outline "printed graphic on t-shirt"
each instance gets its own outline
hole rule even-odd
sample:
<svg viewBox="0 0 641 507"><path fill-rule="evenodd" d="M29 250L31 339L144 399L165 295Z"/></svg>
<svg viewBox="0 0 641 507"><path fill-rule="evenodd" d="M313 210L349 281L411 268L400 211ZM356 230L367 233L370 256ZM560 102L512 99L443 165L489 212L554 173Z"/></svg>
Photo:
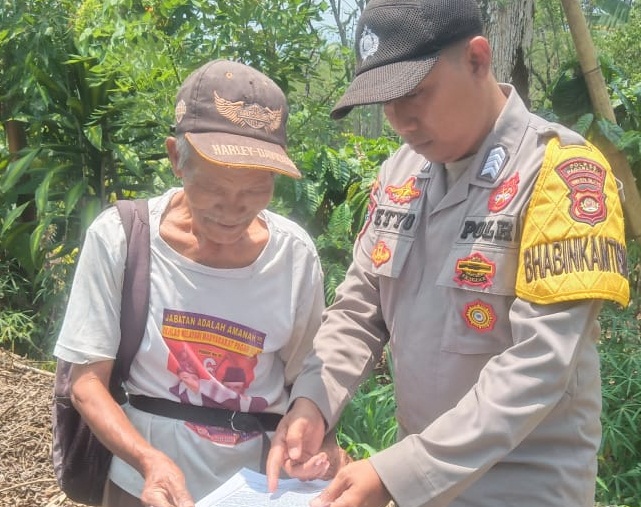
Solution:
<svg viewBox="0 0 641 507"><path fill-rule="evenodd" d="M254 379L258 353L262 352L266 334L238 323L207 315L167 309L163 313L162 336L169 349L167 367L176 377L176 384L168 389L182 403L247 412L259 412L264 410L268 403L264 398L247 396L245 392ZM201 436L217 443L231 445L252 438L257 435L238 432L225 428L186 423L188 427Z"/></svg>

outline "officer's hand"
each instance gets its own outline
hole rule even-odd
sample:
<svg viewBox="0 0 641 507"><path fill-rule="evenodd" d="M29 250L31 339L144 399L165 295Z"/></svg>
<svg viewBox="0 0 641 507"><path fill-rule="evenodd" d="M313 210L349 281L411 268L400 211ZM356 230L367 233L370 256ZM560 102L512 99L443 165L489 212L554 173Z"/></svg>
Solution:
<svg viewBox="0 0 641 507"><path fill-rule="evenodd" d="M286 461L283 467L286 473L291 477L295 477L304 481L317 479L330 480L335 476L339 469L352 461L351 457L337 443L335 431L331 431L325 437L322 444L320 452L302 464L297 464L290 460Z"/></svg>
<svg viewBox="0 0 641 507"><path fill-rule="evenodd" d="M347 465L339 470L331 483L320 495L310 502L310 507L384 507L390 502L391 496L384 486L375 470L368 460L360 460Z"/></svg>
<svg viewBox="0 0 641 507"><path fill-rule="evenodd" d="M184 475L174 462L160 451L144 470L145 481L141 499L143 505L149 507L194 507L194 502L186 487Z"/></svg>
<svg viewBox="0 0 641 507"><path fill-rule="evenodd" d="M308 478L320 473L319 477L326 473L328 468L328 457L319 453L324 439L326 426L323 416L317 406L311 401L305 398L297 398L291 409L280 422L272 439L271 446L267 459L266 467L268 487L269 491L273 492L277 489L279 473L282 467L291 477Z"/></svg>

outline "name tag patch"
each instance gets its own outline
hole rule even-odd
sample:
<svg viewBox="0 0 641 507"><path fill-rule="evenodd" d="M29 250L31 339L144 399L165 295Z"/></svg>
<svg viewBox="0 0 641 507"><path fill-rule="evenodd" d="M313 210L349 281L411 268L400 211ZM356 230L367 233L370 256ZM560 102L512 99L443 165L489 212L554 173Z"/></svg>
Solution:
<svg viewBox="0 0 641 507"><path fill-rule="evenodd" d="M481 239L488 241L497 241L512 242L513 238L513 232L514 224L512 220L502 219L488 219L484 218L474 219L474 217L467 217L464 222L462 230L460 235L460 239L465 240L471 238L476 240Z"/></svg>

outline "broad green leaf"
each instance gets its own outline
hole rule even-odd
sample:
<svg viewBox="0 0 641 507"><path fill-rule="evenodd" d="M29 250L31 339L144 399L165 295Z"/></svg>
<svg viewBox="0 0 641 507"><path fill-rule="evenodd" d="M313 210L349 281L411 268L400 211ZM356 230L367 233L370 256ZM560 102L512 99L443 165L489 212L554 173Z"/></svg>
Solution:
<svg viewBox="0 0 641 507"><path fill-rule="evenodd" d="M57 172L56 168L47 172L46 176L37 188L35 194L35 200L37 212L39 217L44 216L46 212L48 207L49 197L49 191L50 183Z"/></svg>
<svg viewBox="0 0 641 507"><path fill-rule="evenodd" d="M74 185L70 190L66 192L64 200L65 214L66 217L69 217L71 213L74 209L79 200L85 192L87 188L87 184L85 180L82 180Z"/></svg>
<svg viewBox="0 0 641 507"><path fill-rule="evenodd" d="M39 223L31 234L30 236L29 247L30 254L33 264L37 266L40 264L38 261L41 251L42 239L48 225L48 219Z"/></svg>
<svg viewBox="0 0 641 507"><path fill-rule="evenodd" d="M5 193L17 184L20 179L29 168L34 159L37 157L40 152L39 148L27 152L27 154L9 164L0 182L0 192Z"/></svg>
<svg viewBox="0 0 641 507"><path fill-rule="evenodd" d="M612 143L616 146L620 142L624 132L618 125L604 119L597 120L597 124L600 130L605 137Z"/></svg>
<svg viewBox="0 0 641 507"><path fill-rule="evenodd" d="M84 133L86 137L89 141L98 151L102 151L102 145L103 131L101 125L93 125L84 128Z"/></svg>
<svg viewBox="0 0 641 507"><path fill-rule="evenodd" d="M25 208L29 205L29 202L26 202L21 205L9 211L6 215L4 219L2 229L0 232L0 236L4 236L5 233L10 229L12 225L18 217L20 217Z"/></svg>
<svg viewBox="0 0 641 507"><path fill-rule="evenodd" d="M572 129L579 133L585 137L587 137L588 132L592 124L593 124L594 116L592 113L588 113L581 116L573 126Z"/></svg>

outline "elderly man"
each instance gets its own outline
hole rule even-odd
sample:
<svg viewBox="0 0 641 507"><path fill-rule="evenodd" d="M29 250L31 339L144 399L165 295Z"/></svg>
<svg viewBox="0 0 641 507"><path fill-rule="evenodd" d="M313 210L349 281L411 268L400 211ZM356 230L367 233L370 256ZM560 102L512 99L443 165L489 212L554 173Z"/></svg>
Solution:
<svg viewBox="0 0 641 507"><path fill-rule="evenodd" d="M134 360L126 386L130 402L120 407L106 390L120 340L119 318L124 264L128 247L116 208L106 209L89 228L78 264L65 318L54 354L72 364L72 398L75 406L101 441L114 454L103 504L110 507L188 507L243 467L260 469L265 434L258 431L239 431L228 418L220 417L216 425L191 420L189 414L204 410L213 415L233 411L251 412L267 432L275 429L274 417L283 414L289 403L289 387L302 367L302 360L309 351L324 305L322 273L318 256L310 237L292 221L267 210L277 173L299 179L300 173L285 151L287 106L284 94L272 80L256 70L236 62L217 60L205 64L188 77L177 94L175 137L169 137L165 144L175 174L183 184L149 200L151 282L148 321L142 343ZM302 468L308 478L325 475L330 465L325 452Z"/></svg>
<svg viewBox="0 0 641 507"><path fill-rule="evenodd" d="M512 86L497 83L491 71L491 53L476 0L373 0L368 2L356 29L357 75L332 113L338 119L360 104L383 103L387 120L405 143L382 167L373 188L366 222L355 246L353 261L331 307L327 309L310 355L292 390L293 406L278 427L267 462L270 488L275 490L280 466L287 468L317 451L327 428L331 428L362 379L373 369L385 345L389 344L394 375L400 441L369 458L345 466L314 504L332 507L383 506L392 498L398 506L504 507L593 506L600 431L599 325L597 319L604 298L625 305L629 299L623 221L616 180L602 154L578 134L529 113Z"/></svg>

